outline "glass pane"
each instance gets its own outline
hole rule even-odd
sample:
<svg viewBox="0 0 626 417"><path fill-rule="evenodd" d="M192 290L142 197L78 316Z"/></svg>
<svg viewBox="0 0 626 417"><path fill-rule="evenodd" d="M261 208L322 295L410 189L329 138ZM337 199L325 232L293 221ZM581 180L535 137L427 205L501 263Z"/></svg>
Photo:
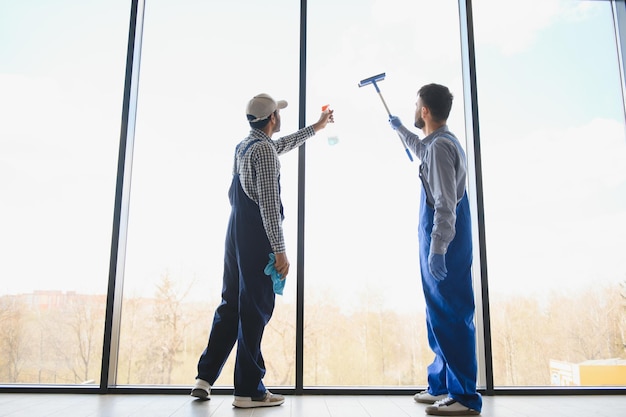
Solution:
<svg viewBox="0 0 626 417"><path fill-rule="evenodd" d="M532 1L528 2L475 0L477 69L484 182L487 253L490 287L494 374L495 386L603 385L626 386L626 364L624 360L626 313L624 306L626 266L626 140L618 61L610 1Z"/></svg>
<svg viewBox="0 0 626 417"><path fill-rule="evenodd" d="M0 1L0 179L0 261L3 271L0 305L0 384L99 384L114 201L129 14L128 1L31 1Z"/></svg>
<svg viewBox="0 0 626 417"><path fill-rule="evenodd" d="M163 0L146 3L126 262L117 384L190 385L194 381L198 359L206 346L215 310L221 299L225 234L230 211L228 196L235 147L250 131L245 114L246 104L254 95L264 92L290 103L282 112L282 130L272 138L298 130L299 12L298 3L285 0L265 2L251 0L234 2L185 0L175 4ZM282 198L285 209L285 235L292 274L288 279L283 296L277 296L274 314L265 331L262 348L268 372L264 380L267 385L293 385L295 380L295 295L297 196L297 150L281 157ZM234 351L215 386L233 386Z"/></svg>
<svg viewBox="0 0 626 417"><path fill-rule="evenodd" d="M318 120L321 105L328 104L335 110L335 133L322 131L319 138L307 144L306 255L304 371L304 386L426 386L426 367L434 360L426 336L423 296L419 271L417 228L419 205L418 160L411 162L395 132L389 126L387 112L373 85L358 87L359 81L384 72L386 78L378 83L383 98L392 113L400 117L408 127L413 125L417 89L431 82L447 85L456 97L449 122L450 127L464 143L464 119L457 1L419 1L398 0L387 2L368 0L358 5L328 1L309 2L308 18L307 114L310 120ZM337 143L327 137L338 136Z"/></svg>

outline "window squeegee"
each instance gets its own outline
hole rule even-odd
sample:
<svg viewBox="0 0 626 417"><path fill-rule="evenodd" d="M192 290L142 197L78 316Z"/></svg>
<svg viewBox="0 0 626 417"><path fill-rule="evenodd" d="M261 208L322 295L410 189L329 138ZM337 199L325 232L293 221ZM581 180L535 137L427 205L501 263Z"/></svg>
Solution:
<svg viewBox="0 0 626 417"><path fill-rule="evenodd" d="M373 84L389 116L391 116L391 113L385 101L377 84L378 81L382 81L385 77L385 72L377 75L364 79L359 82L358 86L361 87L371 84ZM411 162L413 158L402 136L399 134L400 139L408 156Z"/></svg>

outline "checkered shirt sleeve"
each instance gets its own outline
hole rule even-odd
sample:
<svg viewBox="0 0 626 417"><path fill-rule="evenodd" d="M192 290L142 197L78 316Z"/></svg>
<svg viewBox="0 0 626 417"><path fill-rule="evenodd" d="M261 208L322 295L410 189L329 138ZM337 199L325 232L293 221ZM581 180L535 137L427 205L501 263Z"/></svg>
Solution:
<svg viewBox="0 0 626 417"><path fill-rule="evenodd" d="M273 140L260 130L252 129L248 137L242 141L238 148L235 167L238 170L242 187L248 197L258 204L266 233L273 251L277 253L284 253L286 249L282 224L280 189L279 183L281 166L279 156L298 147L315 134L314 128L308 126L290 135ZM257 140L244 155L241 155L250 142Z"/></svg>

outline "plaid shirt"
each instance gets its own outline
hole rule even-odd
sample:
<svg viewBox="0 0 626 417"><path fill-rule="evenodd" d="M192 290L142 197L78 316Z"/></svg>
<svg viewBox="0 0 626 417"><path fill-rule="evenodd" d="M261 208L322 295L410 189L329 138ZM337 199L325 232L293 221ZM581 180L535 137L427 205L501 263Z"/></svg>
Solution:
<svg viewBox="0 0 626 417"><path fill-rule="evenodd" d="M266 233L273 251L278 254L286 251L282 224L281 203L279 183L281 165L278 156L298 147L315 134L314 128L308 126L290 135L273 140L259 129L252 129L249 135L237 147L233 175L238 172L243 190L249 198L259 205L260 212ZM243 156L241 155L249 144L254 141L258 141L250 146L248 150Z"/></svg>

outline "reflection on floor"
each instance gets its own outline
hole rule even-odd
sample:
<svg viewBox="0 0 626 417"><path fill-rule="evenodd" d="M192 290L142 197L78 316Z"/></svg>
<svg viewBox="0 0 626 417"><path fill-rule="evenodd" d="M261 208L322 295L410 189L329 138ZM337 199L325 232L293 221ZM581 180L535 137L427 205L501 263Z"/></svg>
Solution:
<svg viewBox="0 0 626 417"><path fill-rule="evenodd" d="M286 401L282 406L257 409L236 409L232 407L232 395L214 395L210 401L200 401L186 395L151 395L119 394L115 395L77 394L25 394L1 393L0 398L0 416L5 417L201 417L248 417L252 416L291 417L395 417L424 416L424 405L415 403L411 396L337 395L322 395L286 396ZM580 395L574 396L485 396L482 417L626 417L626 395Z"/></svg>

